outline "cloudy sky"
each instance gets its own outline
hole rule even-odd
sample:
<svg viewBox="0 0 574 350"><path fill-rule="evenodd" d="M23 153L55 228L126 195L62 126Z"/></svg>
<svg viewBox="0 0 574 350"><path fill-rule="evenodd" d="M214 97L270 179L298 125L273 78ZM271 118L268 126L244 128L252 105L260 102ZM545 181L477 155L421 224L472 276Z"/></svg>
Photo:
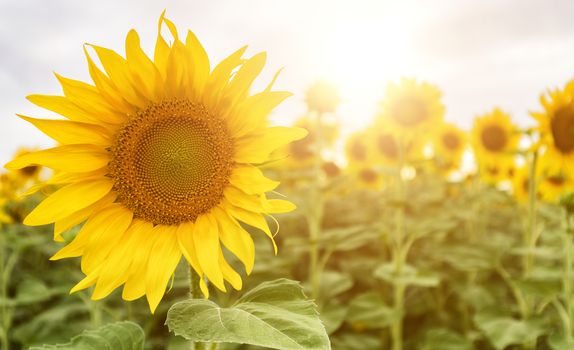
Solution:
<svg viewBox="0 0 574 350"><path fill-rule="evenodd" d="M278 68L285 68L276 86L296 93L274 113L274 119L282 123L304 113L303 92L316 79L328 79L338 85L344 101L338 113L346 130L356 129L367 124L374 112L387 82L403 76L416 77L436 84L442 89L447 110L446 119L468 128L473 116L498 106L513 114L518 123L528 123L528 111L538 109L538 95L547 88L561 86L574 76L574 1L522 0L361 1L313 0L175 0L171 1L133 0L122 1L112 0L0 0L0 163L6 162L18 146L48 146L51 142L25 122L15 117L15 112L39 117L51 115L27 102L25 96L32 93L61 94L52 72L78 79L89 78L81 45L87 41L123 52L123 41L129 29L134 28L140 33L144 47L150 54L155 40L157 20L163 8L184 34L187 29L192 29L204 44L212 61L218 61L244 44L249 44L249 54L268 51L268 64L256 87L264 86Z"/></svg>

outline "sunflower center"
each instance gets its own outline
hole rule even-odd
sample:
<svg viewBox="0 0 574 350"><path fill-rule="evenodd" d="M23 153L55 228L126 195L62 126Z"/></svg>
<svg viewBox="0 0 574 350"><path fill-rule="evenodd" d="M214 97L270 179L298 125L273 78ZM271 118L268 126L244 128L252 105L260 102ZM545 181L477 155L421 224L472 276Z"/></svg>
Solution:
<svg viewBox="0 0 574 350"><path fill-rule="evenodd" d="M118 200L134 212L134 216L155 224L174 225L184 222L192 221L218 204L221 200L233 166L233 144L223 120L209 113L203 105L185 100L173 100L152 105L136 114L119 132L111 150L110 177L115 180L114 189L118 194Z"/></svg>
<svg viewBox="0 0 574 350"><path fill-rule="evenodd" d="M550 176L546 178L547 181L554 186L560 187L561 186L565 184L566 180L563 176L557 175L553 175L555 176Z"/></svg>
<svg viewBox="0 0 574 350"><path fill-rule="evenodd" d="M567 106L569 107L562 107L556 111L551 121L551 130L556 148L563 153L569 153L574 151L574 108Z"/></svg>
<svg viewBox="0 0 574 350"><path fill-rule="evenodd" d="M483 144L486 149L492 152L497 152L502 151L505 147L507 143L507 137L506 133L503 129L496 125L491 125L484 128L481 134L481 139Z"/></svg>
<svg viewBox="0 0 574 350"><path fill-rule="evenodd" d="M367 151L365 147L360 141L356 140L352 144L350 148L350 153L354 160L358 161L362 161L366 160L367 155Z"/></svg>
<svg viewBox="0 0 574 350"><path fill-rule="evenodd" d="M25 177L30 178L36 176L40 171L40 166L28 166L19 170L21 174Z"/></svg>
<svg viewBox="0 0 574 350"><path fill-rule="evenodd" d="M405 96L398 100L394 105L392 109L392 118L397 122L402 125L406 127L412 127L417 125L424 121L427 117L427 112L425 104L420 99L413 96Z"/></svg>
<svg viewBox="0 0 574 350"><path fill-rule="evenodd" d="M374 183L377 179L377 174L374 170L370 169L364 169L360 171L359 175L362 181L366 183Z"/></svg>
<svg viewBox="0 0 574 350"><path fill-rule="evenodd" d="M457 136L457 135L451 132L447 132L449 133L445 133L442 137L442 140L445 147L450 150L455 150L459 148L460 144L460 140Z"/></svg>
<svg viewBox="0 0 574 350"><path fill-rule="evenodd" d="M381 153L382 154L388 158L394 159L398 157L398 151L396 143L394 138L390 135L380 135L377 140L377 144L378 148Z"/></svg>

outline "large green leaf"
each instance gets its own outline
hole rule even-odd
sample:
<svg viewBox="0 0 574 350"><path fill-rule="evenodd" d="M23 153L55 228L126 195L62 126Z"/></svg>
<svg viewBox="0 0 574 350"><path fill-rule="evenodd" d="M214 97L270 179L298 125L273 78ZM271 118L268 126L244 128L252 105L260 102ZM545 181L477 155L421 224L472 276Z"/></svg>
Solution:
<svg viewBox="0 0 574 350"><path fill-rule="evenodd" d="M166 323L171 331L185 338L196 342L237 343L256 345L275 349L320 350L330 349L330 343L325 329L318 316L314 303L306 298L301 287L298 282L285 279L280 279L270 282L264 282L241 297L235 304L228 308L223 308L211 301L203 299L191 299L176 303L169 310Z"/></svg>
<svg viewBox="0 0 574 350"><path fill-rule="evenodd" d="M64 344L39 346L30 348L30 350L122 350L142 350L144 346L144 332L140 326L132 322L125 321L105 325L95 330L84 331L83 333L75 337L68 343Z"/></svg>
<svg viewBox="0 0 574 350"><path fill-rule="evenodd" d="M512 344L521 344L527 342L536 340L536 338L545 332L543 325L539 320L533 319L527 321L519 320L504 316L496 316L484 313L476 315L474 319L478 327L487 337L497 350L501 350Z"/></svg>

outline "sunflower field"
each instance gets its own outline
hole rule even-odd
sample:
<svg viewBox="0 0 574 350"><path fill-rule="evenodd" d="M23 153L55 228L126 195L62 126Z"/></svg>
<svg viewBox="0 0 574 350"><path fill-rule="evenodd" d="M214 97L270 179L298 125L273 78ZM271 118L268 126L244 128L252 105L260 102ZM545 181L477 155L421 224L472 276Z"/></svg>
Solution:
<svg viewBox="0 0 574 350"><path fill-rule="evenodd" d="M541 85L537 110L527 112L531 126L523 127L506 109L485 105L486 113L476 112L470 130L445 119L444 91L434 82L408 76L389 82L366 126L354 131L343 128L338 108L345 98L329 80L317 80L300 93L306 112L279 126L269 115L293 93L274 88L281 70L259 90L252 86L267 62L267 53L246 54L245 46L215 61L194 33L171 22L165 11L160 15L153 52L147 53L136 29L126 33L124 53L85 43L87 82L55 74L62 91L58 95L35 92L25 98L38 108L38 116L16 115L54 140L51 147L36 148L34 140L25 140L0 174L0 350L94 349L119 350L165 349L226 350L269 349L308 350L574 350L574 79L552 89Z"/></svg>

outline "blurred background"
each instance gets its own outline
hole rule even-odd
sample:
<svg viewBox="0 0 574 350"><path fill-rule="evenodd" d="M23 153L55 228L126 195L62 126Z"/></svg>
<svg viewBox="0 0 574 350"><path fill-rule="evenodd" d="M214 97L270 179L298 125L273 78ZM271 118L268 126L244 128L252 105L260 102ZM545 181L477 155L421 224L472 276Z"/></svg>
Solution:
<svg viewBox="0 0 574 350"><path fill-rule="evenodd" d="M539 94L546 88L560 86L570 79L574 68L574 27L571 15L574 11L574 2L541 0L477 1L361 1L315 0L270 1L266 0L170 1L131 0L127 1L100 0L96 1L53 0L48 2L28 0L0 0L0 141L0 163L8 161L23 141L30 146L50 146L50 140L31 126L15 117L15 112L42 118L49 115L26 101L25 96L33 93L60 94L60 89L52 72L82 80L89 78L81 45L85 42L94 43L122 52L126 33L133 27L142 35L142 44L149 54L155 41L157 19L163 9L178 26L192 29L203 43L213 62L219 61L237 47L249 44L249 54L267 50L269 62L255 89L264 85L280 67L285 68L276 86L296 94L276 110L274 116L277 123L286 124L305 112L303 91L317 79L326 79L337 85L342 101L338 110L343 135L365 126L375 112L388 81L406 75L435 83L444 93L443 102L447 107L445 119L469 129L474 115L484 113L494 104L511 113L518 124L528 124L527 110L536 109Z"/></svg>

